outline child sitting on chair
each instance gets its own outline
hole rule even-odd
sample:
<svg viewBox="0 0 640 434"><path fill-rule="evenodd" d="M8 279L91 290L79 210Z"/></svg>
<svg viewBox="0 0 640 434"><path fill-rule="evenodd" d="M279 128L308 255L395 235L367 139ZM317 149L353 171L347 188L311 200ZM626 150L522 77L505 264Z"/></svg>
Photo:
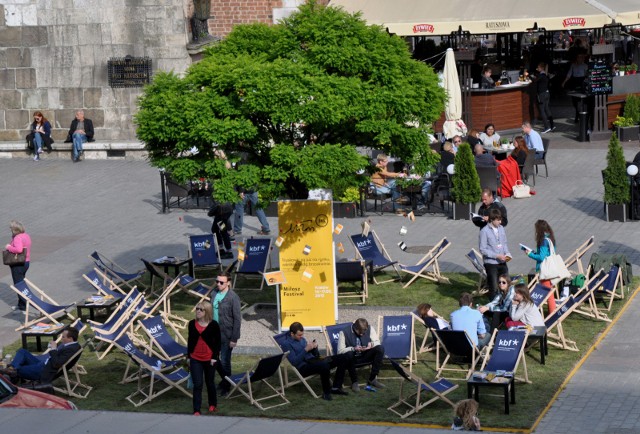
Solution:
<svg viewBox="0 0 640 434"><path fill-rule="evenodd" d="M481 425L477 416L478 406L479 406L478 402L473 399L465 399L457 403L455 407L455 414L452 426L451 427L452 430L458 430L481 431Z"/></svg>

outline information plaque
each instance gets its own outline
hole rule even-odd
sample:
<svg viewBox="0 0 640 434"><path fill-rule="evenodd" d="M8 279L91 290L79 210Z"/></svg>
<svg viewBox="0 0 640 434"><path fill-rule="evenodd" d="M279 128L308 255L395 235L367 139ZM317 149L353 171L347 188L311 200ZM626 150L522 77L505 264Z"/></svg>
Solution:
<svg viewBox="0 0 640 434"><path fill-rule="evenodd" d="M152 67L152 62L150 58L146 57L137 57L127 56L123 58L112 58L107 61L108 73L108 83L110 87L116 88L141 87L150 82Z"/></svg>

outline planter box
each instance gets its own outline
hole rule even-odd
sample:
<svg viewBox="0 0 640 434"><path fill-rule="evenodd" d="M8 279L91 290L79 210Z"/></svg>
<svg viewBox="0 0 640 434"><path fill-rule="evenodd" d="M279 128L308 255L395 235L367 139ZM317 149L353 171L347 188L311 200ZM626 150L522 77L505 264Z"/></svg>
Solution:
<svg viewBox="0 0 640 434"><path fill-rule="evenodd" d="M453 220L471 220L470 213L475 212L476 204L468 204L453 202Z"/></svg>
<svg viewBox="0 0 640 434"><path fill-rule="evenodd" d="M618 221L622 222L626 222L626 218L627 214L626 204L605 204L606 220L609 222Z"/></svg>
<svg viewBox="0 0 640 434"><path fill-rule="evenodd" d="M620 141L620 142L635 141L639 139L640 130L640 126L637 125L629 127L616 127L617 131L617 135Z"/></svg>
<svg viewBox="0 0 640 434"><path fill-rule="evenodd" d="M333 218L355 218L357 214L357 206L355 202L339 202L333 201Z"/></svg>

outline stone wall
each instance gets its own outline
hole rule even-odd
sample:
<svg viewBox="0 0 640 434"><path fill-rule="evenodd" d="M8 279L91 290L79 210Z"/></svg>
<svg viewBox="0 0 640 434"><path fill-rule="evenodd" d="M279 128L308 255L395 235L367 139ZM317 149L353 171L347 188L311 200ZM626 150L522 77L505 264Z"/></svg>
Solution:
<svg viewBox="0 0 640 434"><path fill-rule="evenodd" d="M191 62L186 50L188 39L187 21L185 17L187 0L3 0L0 6L0 141L23 140L35 111L40 110L52 122L54 140L63 141L76 109L84 109L86 117L92 119L96 130L96 139L113 140L133 140L136 135L132 120L141 88L115 89L108 86L107 61L112 57L134 56L151 58L153 71L163 70L183 73Z"/></svg>

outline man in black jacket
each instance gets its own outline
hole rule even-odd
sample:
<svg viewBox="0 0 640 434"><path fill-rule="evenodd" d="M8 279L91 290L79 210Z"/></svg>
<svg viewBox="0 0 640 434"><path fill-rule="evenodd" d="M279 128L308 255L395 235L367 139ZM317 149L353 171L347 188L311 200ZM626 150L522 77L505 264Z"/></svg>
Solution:
<svg viewBox="0 0 640 434"><path fill-rule="evenodd" d="M77 110L75 119L72 122L65 143L72 142L73 144L73 161L75 162L79 161L80 156L83 152L83 143L94 141L94 131L92 121L84 117L84 112L81 110Z"/></svg>
<svg viewBox="0 0 640 434"><path fill-rule="evenodd" d="M14 359L10 365L2 372L12 377L20 377L28 380L39 381L43 383L49 383L54 380L60 368L72 358L81 348L77 341L78 339L78 330L72 327L66 327L62 332L60 344L56 347L54 342L49 343L49 352L45 354L48 358L36 357L27 350L22 348L18 350Z"/></svg>
<svg viewBox="0 0 640 434"><path fill-rule="evenodd" d="M355 366L362 365L371 364L371 370L367 385L379 388L386 387L376 379L381 368L385 352L384 348L381 344L376 331L371 327L366 319L362 318L358 318L355 322L350 325L340 332L338 343L338 354L343 355L350 355L354 360L348 360L347 366L352 383L352 389L355 393L359 391L359 385Z"/></svg>
<svg viewBox="0 0 640 434"><path fill-rule="evenodd" d="M502 218L501 226L506 227L508 223L506 207L502 203L495 200L491 189L483 189L481 197L482 204L479 209L477 214L483 218L481 219L477 217L472 219L472 222L481 229L486 226L489 220L489 213L491 209L497 209L500 211Z"/></svg>

